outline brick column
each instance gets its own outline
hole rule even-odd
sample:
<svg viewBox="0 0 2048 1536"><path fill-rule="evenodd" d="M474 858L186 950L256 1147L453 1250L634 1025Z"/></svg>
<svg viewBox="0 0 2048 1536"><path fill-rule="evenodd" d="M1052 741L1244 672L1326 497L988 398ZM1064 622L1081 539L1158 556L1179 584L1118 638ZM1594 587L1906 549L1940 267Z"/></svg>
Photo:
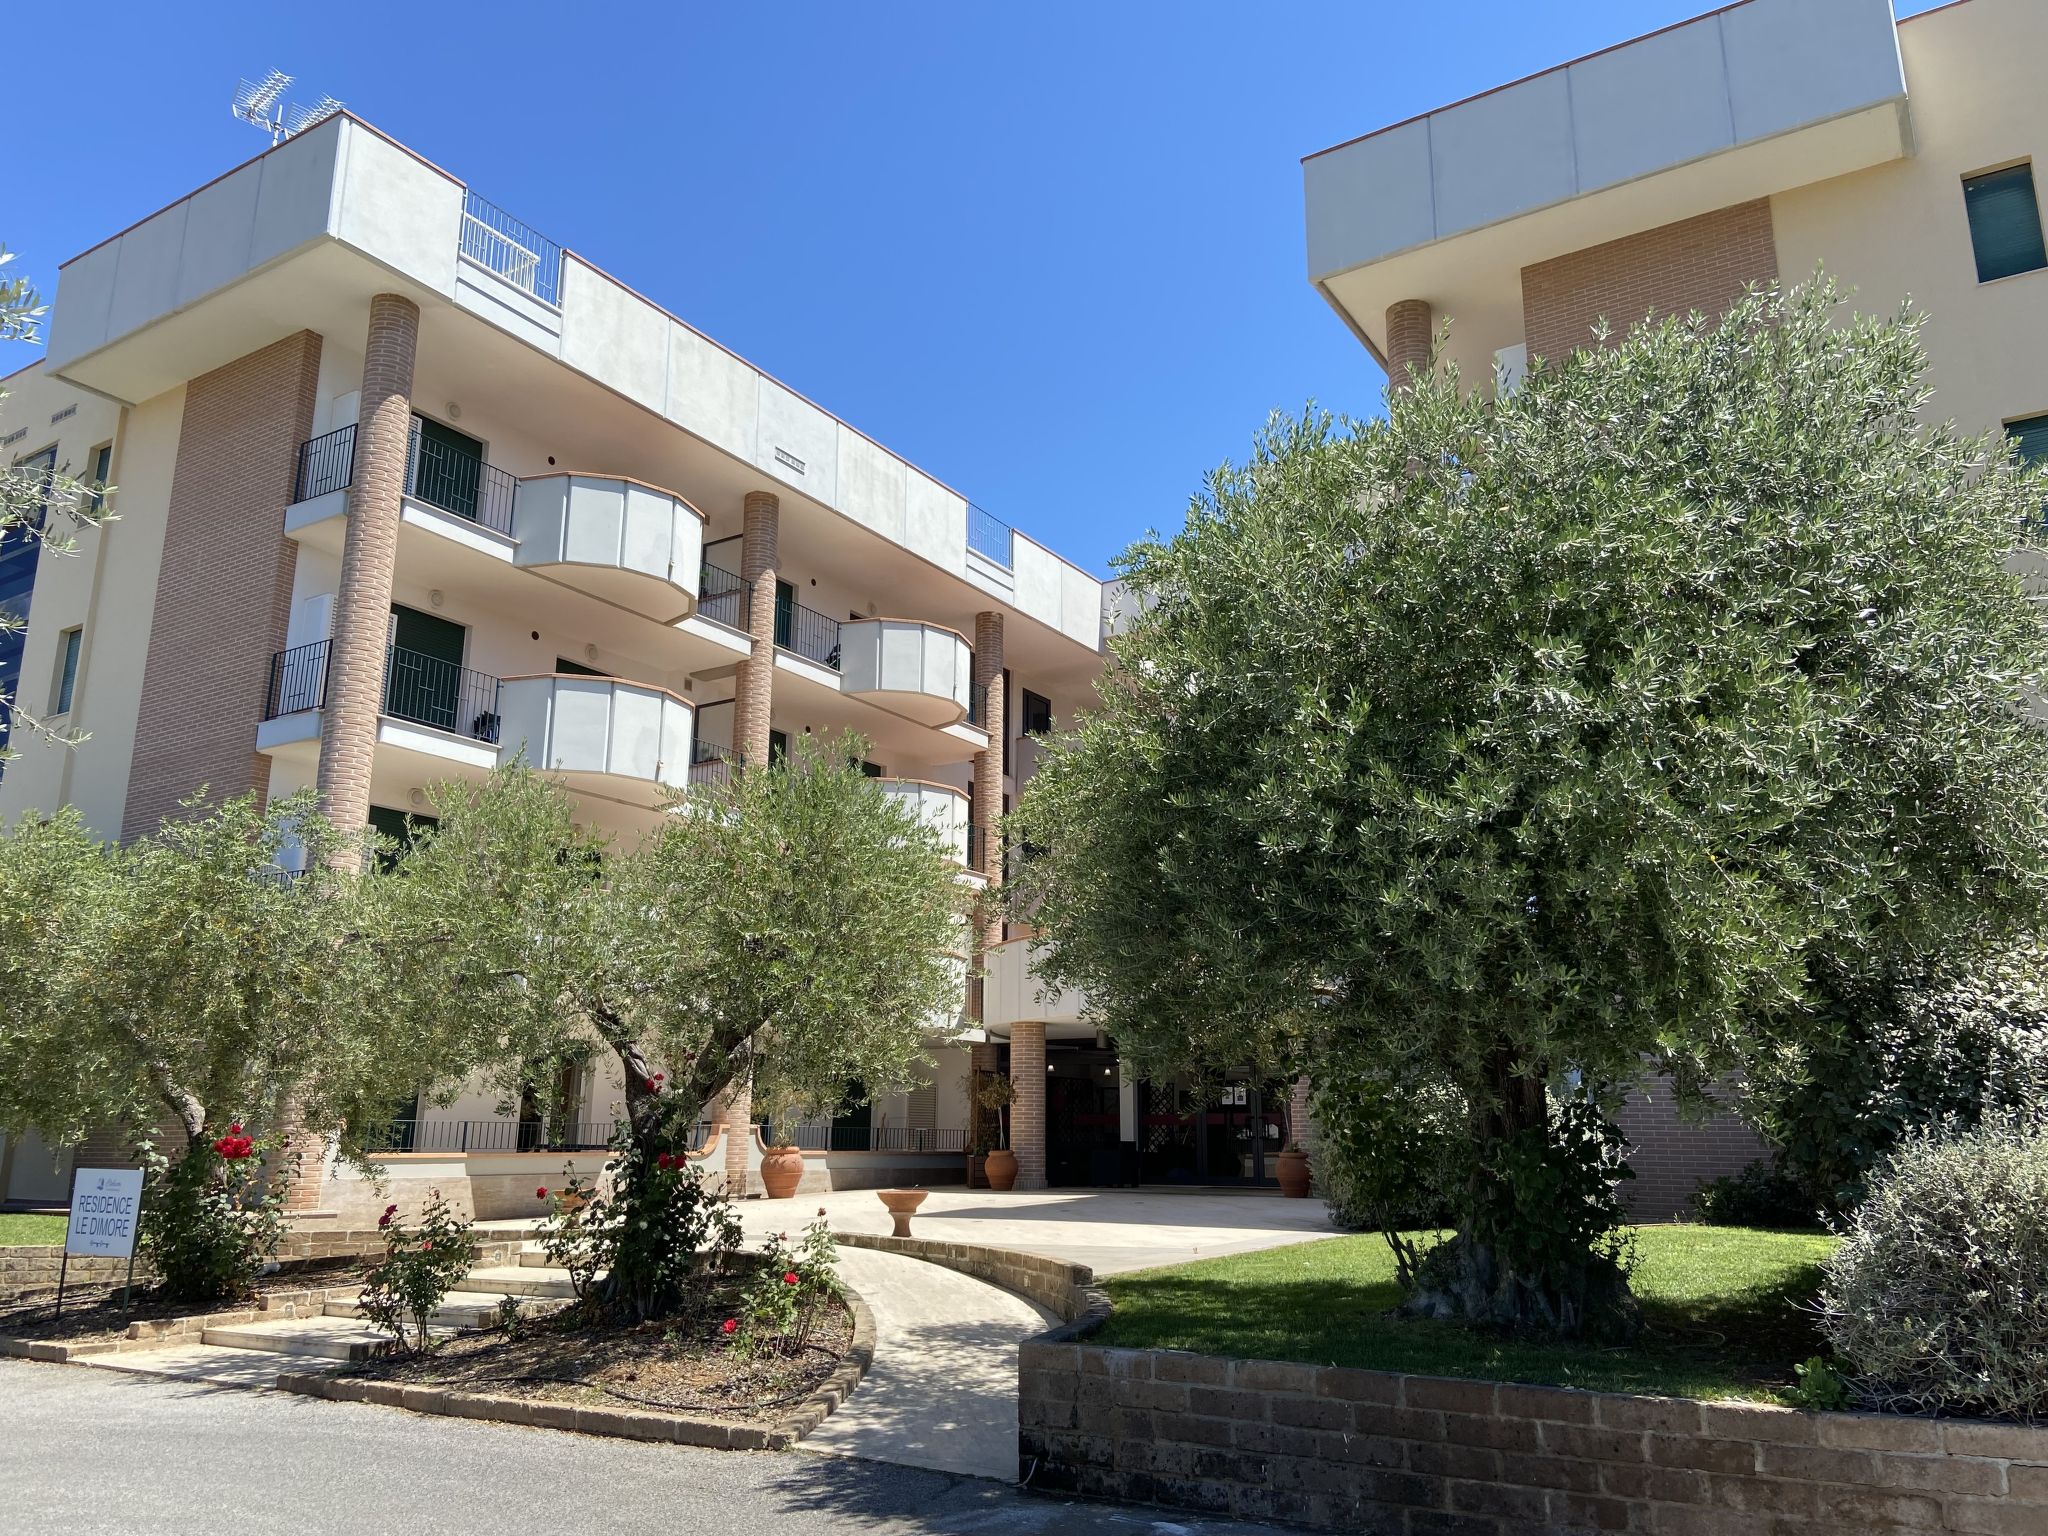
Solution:
<svg viewBox="0 0 2048 1536"><path fill-rule="evenodd" d="M753 1137L752 1120L751 1081L749 1077L734 1081L717 1101L710 1118L724 1129L723 1143L725 1188L730 1197L739 1198L748 1192L750 1156Z"/></svg>
<svg viewBox="0 0 2048 1536"><path fill-rule="evenodd" d="M1434 332L1434 320L1431 306L1424 300L1406 299L1391 305L1386 312L1386 364L1391 385L1398 389L1411 385L1410 369L1417 377L1429 371Z"/></svg>
<svg viewBox="0 0 2048 1536"><path fill-rule="evenodd" d="M1010 1044L1010 1074L1014 1095L1010 1111L1012 1147L1018 1166L1015 1188L1033 1190L1047 1188L1046 1107L1046 1057L1045 1028L1042 1022L1019 1022L1012 1025Z"/></svg>
<svg viewBox="0 0 2048 1536"><path fill-rule="evenodd" d="M411 426L410 394L417 346L419 309L412 301L396 294L376 294L371 303L339 589L335 605L317 783L327 816L347 839L367 825L372 765L385 669L396 549ZM356 853L345 845L338 857L353 862Z"/></svg>
<svg viewBox="0 0 2048 1536"><path fill-rule="evenodd" d="M974 756L969 822L982 829L975 867L987 877L991 888L1000 885L1003 874L997 827L1002 811L1006 699L1003 684L1004 650L1004 621L1002 613L986 611L976 614L973 682L984 694L981 722L990 739L990 747ZM1000 922L992 924L985 934L986 942L995 943L1001 940Z"/></svg>
<svg viewBox="0 0 2048 1536"><path fill-rule="evenodd" d="M1311 1087L1309 1077L1301 1076L1296 1079L1291 1092L1289 1117L1290 1121L1289 1130L1293 1142L1305 1152L1312 1152L1313 1130L1311 1119Z"/></svg>
<svg viewBox="0 0 2048 1536"><path fill-rule="evenodd" d="M765 763L769 755L775 649L775 604L779 559L779 499L774 493L756 491L745 495L741 569L742 584L748 595L747 627L754 641L752 655L739 663L736 675L733 745L747 763Z"/></svg>

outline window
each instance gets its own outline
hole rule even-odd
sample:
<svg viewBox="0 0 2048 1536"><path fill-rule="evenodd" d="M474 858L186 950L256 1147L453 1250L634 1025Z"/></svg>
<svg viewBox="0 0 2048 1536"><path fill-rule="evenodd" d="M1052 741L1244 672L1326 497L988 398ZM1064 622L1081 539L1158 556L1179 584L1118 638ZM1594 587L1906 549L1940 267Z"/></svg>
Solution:
<svg viewBox="0 0 2048 1536"><path fill-rule="evenodd" d="M2030 466L2038 465L2048 461L2048 414L2006 422L2005 429L2023 462Z"/></svg>
<svg viewBox="0 0 2048 1536"><path fill-rule="evenodd" d="M1964 179L1965 203L1980 284L2048 267L2048 247L2045 243L2031 163Z"/></svg>
<svg viewBox="0 0 2048 1536"><path fill-rule="evenodd" d="M103 509L105 502L104 491L110 477L112 444L108 443L95 447L90 456L90 466L87 482L89 490L89 506L95 510Z"/></svg>
<svg viewBox="0 0 2048 1536"><path fill-rule="evenodd" d="M1020 734L1036 736L1048 735L1053 730L1051 701L1026 688L1021 695L1021 707Z"/></svg>
<svg viewBox="0 0 2048 1536"><path fill-rule="evenodd" d="M555 671L560 674L573 676L606 677L611 675L568 658L558 656L555 665Z"/></svg>
<svg viewBox="0 0 2048 1536"><path fill-rule="evenodd" d="M63 715L71 712L82 643L82 628L74 627L60 633L58 649L58 667L51 708L52 715Z"/></svg>

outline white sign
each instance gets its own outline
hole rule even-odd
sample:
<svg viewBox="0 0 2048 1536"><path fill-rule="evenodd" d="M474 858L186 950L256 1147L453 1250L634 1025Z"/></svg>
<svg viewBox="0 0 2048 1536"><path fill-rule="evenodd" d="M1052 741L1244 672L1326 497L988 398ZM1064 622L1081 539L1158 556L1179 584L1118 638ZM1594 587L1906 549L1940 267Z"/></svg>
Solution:
<svg viewBox="0 0 2048 1536"><path fill-rule="evenodd" d="M82 1169L76 1169L65 1246L66 1254L124 1258L133 1256L143 1175L140 1169Z"/></svg>

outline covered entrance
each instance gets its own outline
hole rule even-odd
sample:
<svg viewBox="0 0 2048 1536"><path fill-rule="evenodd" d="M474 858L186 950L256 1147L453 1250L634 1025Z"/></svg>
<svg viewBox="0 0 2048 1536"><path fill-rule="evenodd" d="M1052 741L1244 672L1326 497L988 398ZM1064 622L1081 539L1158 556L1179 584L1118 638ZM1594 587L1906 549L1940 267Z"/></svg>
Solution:
<svg viewBox="0 0 2048 1536"><path fill-rule="evenodd" d="M1200 1087L1185 1079L1145 1080L1137 1084L1139 1157L1142 1179L1148 1183L1220 1185L1277 1185L1277 1158L1285 1143L1289 1090L1284 1083L1257 1084L1239 1075Z"/></svg>

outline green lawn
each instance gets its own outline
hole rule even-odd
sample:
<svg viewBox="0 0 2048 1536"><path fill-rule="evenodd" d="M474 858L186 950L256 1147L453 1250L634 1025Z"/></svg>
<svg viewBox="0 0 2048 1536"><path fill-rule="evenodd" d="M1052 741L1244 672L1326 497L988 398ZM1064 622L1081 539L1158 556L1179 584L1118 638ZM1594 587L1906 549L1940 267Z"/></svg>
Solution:
<svg viewBox="0 0 2048 1536"><path fill-rule="evenodd" d="M1392 1255L1380 1235L1342 1237L1106 1279L1117 1311L1092 1342L1121 1347L1172 1348L1212 1354L1692 1397L1779 1400L1792 1382L1792 1365L1821 1350L1802 1304L1819 1285L1818 1264L1835 1244L1829 1236L1701 1226L1638 1228L1634 1287L1648 1326L1637 1342L1621 1349L1575 1346L1387 1316L1399 1300Z"/></svg>
<svg viewBox="0 0 2048 1536"><path fill-rule="evenodd" d="M35 1246L54 1246L63 1242L67 1226L66 1217L58 1215L21 1214L0 1214L0 1247Z"/></svg>

